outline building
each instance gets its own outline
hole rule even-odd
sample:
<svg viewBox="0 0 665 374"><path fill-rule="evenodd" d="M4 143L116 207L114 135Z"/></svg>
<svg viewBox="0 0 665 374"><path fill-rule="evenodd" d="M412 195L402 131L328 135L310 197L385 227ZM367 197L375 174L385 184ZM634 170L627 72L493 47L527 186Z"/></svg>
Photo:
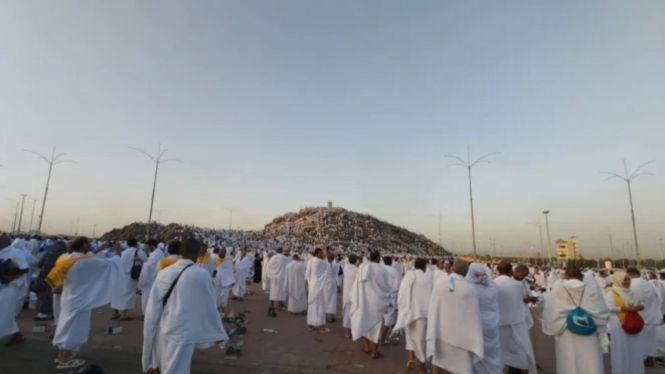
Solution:
<svg viewBox="0 0 665 374"><path fill-rule="evenodd" d="M579 250L579 246L578 242L577 237L573 236L567 241L560 239L556 241L556 256L558 261L576 260L580 259Z"/></svg>

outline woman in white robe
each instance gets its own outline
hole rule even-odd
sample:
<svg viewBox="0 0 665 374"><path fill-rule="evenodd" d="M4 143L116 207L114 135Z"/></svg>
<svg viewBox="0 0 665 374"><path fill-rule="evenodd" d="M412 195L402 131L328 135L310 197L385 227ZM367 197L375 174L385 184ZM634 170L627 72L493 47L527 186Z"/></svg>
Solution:
<svg viewBox="0 0 665 374"><path fill-rule="evenodd" d="M503 363L501 355L501 351L499 327L498 290L494 283L487 274L483 265L479 263L472 263L466 277L467 281L474 285L478 295L480 312L482 323L484 354L483 359L475 363L473 367L473 374L501 374L503 371Z"/></svg>
<svg viewBox="0 0 665 374"><path fill-rule="evenodd" d="M605 300L608 308L611 314L610 319L610 327L609 332L611 337L610 354L612 374L644 374L644 349L641 344L641 338L639 334L632 335L625 332L622 327L622 322L620 319L622 312L643 310L643 306L639 305L635 306L637 301L630 289L631 278L625 273L621 272L617 272L612 277L612 287L611 292L605 293ZM621 300L625 305L621 307L616 304L615 297Z"/></svg>

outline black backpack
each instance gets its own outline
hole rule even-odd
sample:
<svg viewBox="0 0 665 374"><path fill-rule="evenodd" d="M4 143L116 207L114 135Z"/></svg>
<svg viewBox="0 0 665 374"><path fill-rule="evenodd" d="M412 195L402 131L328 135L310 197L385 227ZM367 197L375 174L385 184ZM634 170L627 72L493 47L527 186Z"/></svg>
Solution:
<svg viewBox="0 0 665 374"><path fill-rule="evenodd" d="M130 272L130 277L135 280L138 280L140 276L142 268L142 264L136 262L136 258L138 257L138 253L139 249L137 248L135 252L133 265Z"/></svg>

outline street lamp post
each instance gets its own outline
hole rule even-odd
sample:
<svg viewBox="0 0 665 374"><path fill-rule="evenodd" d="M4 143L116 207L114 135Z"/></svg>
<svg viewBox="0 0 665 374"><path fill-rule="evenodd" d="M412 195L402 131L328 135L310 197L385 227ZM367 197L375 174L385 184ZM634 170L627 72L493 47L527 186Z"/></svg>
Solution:
<svg viewBox="0 0 665 374"><path fill-rule="evenodd" d="M20 234L21 229L22 219L24 208L25 199L27 195L25 194L21 194L22 198L20 213L18 224L17 232Z"/></svg>
<svg viewBox="0 0 665 374"><path fill-rule="evenodd" d="M474 258L477 258L477 248L475 230L475 221L473 204L472 181L472 175L471 171L474 166L480 162L492 163L484 158L491 157L489 156L500 154L500 152L496 152L485 155L478 159L472 163L470 160L470 148L471 147L467 146L467 159L465 162L462 158L452 155L445 155L445 157L449 157L457 160L460 162L447 166L460 166L466 168L468 173L470 200L471 221L472 225L472 237L474 254Z"/></svg>
<svg viewBox="0 0 665 374"><path fill-rule="evenodd" d="M33 224L34 214L35 210L36 202L38 199L34 198L30 198L33 200L33 204L31 216L29 228L29 232L33 231L32 230L32 226Z"/></svg>
<svg viewBox="0 0 665 374"><path fill-rule="evenodd" d="M232 230L232 226L233 212L234 209L232 208L227 208L227 211L228 209L230 215L229 218L229 231Z"/></svg>
<svg viewBox="0 0 665 374"><path fill-rule="evenodd" d="M548 254L550 265L554 264L553 263L552 259L551 246L551 240L549 226L548 216L550 212L548 209L547 211L543 211L544 216L545 214L546 224L546 228L548 244Z"/></svg>
<svg viewBox="0 0 665 374"><path fill-rule="evenodd" d="M13 234L16 230L16 227L18 219L18 215L19 207L20 203L18 201L17 203L14 218L12 226L12 232Z"/></svg>
<svg viewBox="0 0 665 374"><path fill-rule="evenodd" d="M62 163L77 163L70 160L59 160L67 154L64 153L56 155L55 152L56 148L54 147L50 158L46 158L46 157L40 154L30 150L23 150L36 155L45 161L49 164L49 168L45 190L42 206L41 213L39 217L39 222L37 232L41 233L42 226L44 213L46 204L50 181L53 166Z"/></svg>
<svg viewBox="0 0 665 374"><path fill-rule="evenodd" d="M172 161L183 162L176 159L168 159L162 160L162 158L167 149L161 150L161 143L159 143L157 155L153 156L143 150L132 147L128 148L142 153L149 157L155 164L155 171L154 176L152 193L149 214L148 226L147 231L147 238L149 238L151 233L152 214L153 212L154 201L156 186L159 165L167 162Z"/></svg>
<svg viewBox="0 0 665 374"><path fill-rule="evenodd" d="M624 158L624 168L625 176L622 176L615 173L607 172L601 172L601 173L610 175L610 177L606 178L606 181L613 178L618 178L626 182L628 191L630 206L635 248L635 253L637 261L637 266L639 266L641 259L639 250L637 233L636 228L636 224L633 203L631 185L631 181L641 175L652 175L654 174L645 172L639 173L637 172L645 166L656 161L650 161L645 163L640 166L634 171L629 175L626 161Z"/></svg>

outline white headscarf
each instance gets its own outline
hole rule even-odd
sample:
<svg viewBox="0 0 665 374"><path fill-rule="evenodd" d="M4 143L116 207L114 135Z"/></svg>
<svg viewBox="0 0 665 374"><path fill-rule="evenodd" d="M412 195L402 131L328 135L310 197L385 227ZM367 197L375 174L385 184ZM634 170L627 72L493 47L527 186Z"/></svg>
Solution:
<svg viewBox="0 0 665 374"><path fill-rule="evenodd" d="M625 305L630 305L635 304L636 301L634 295L629 288L625 288L622 284L626 276L629 276L624 272L616 272L612 277L612 291L617 293L623 298Z"/></svg>
<svg viewBox="0 0 665 374"><path fill-rule="evenodd" d="M490 286L490 285L494 286L492 280L488 276L483 265L479 263L472 263L469 268L468 272L466 276L466 280L471 283L478 284L484 286Z"/></svg>

